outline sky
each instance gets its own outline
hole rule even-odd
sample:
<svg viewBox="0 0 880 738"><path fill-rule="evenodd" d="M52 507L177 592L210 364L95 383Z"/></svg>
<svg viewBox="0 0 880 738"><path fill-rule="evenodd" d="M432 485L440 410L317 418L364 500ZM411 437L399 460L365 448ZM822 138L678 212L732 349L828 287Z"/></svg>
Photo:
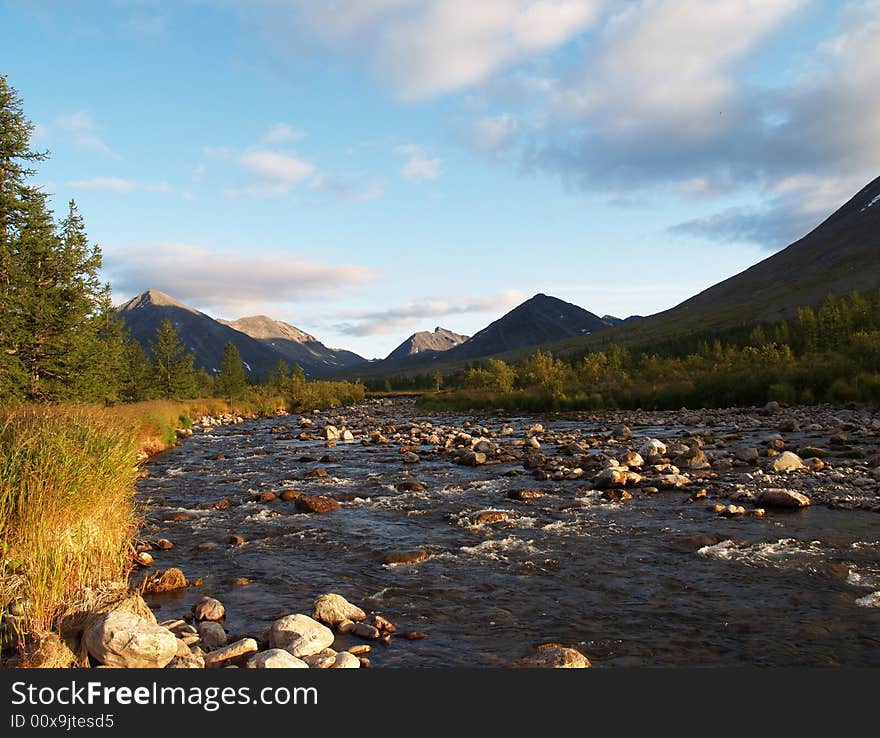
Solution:
<svg viewBox="0 0 880 738"><path fill-rule="evenodd" d="M327 344L382 358L412 332L442 327L471 335L535 293L550 294L601 315L646 315L664 310L767 257L809 231L880 173L880 1L790 0L561 0L146 0L0 0L0 71L18 91L34 128L32 145L52 153L35 175L60 214L73 197L104 257L103 273L118 303L152 287L221 319L262 313L309 331Z"/></svg>

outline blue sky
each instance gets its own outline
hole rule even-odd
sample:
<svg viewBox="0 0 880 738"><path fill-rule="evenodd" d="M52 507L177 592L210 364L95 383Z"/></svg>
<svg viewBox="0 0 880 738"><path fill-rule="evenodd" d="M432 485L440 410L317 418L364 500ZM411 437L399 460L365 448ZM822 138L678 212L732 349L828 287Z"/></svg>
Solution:
<svg viewBox="0 0 880 738"><path fill-rule="evenodd" d="M665 309L760 260L803 234L880 172L880 3L794 0L627 0L394 0L112 1L69 2L0 0L0 71L19 92L35 129L34 145L52 151L37 175L60 211L74 197L105 257L105 273L119 302L151 286L220 318L266 313L368 357L384 356L407 335L438 325L471 334L536 292L551 294L600 314L648 314Z"/></svg>

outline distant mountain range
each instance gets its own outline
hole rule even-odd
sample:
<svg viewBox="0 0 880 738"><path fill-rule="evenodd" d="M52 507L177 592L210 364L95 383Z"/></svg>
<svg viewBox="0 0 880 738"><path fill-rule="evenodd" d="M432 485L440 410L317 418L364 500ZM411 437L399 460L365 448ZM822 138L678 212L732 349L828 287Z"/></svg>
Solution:
<svg viewBox="0 0 880 738"><path fill-rule="evenodd" d="M308 376L325 376L348 370L367 361L355 353L327 348L314 337L293 326L261 316L246 318L230 323L219 321L157 290L150 289L129 301L117 309L130 335L147 350L159 326L165 318L171 321L188 351L194 353L196 365L213 374L218 370L227 341L231 342L238 350L251 378L257 380L264 379L281 358L291 366L297 362Z"/></svg>
<svg viewBox="0 0 880 738"><path fill-rule="evenodd" d="M446 351L459 345L468 340L468 336L458 334L441 327L436 327L433 332L427 331L416 332L404 341L387 356L385 360L393 360L421 353Z"/></svg>
<svg viewBox="0 0 880 738"><path fill-rule="evenodd" d="M454 368L468 362L524 350L574 337L580 337L607 330L626 321L615 318L602 318L582 308L545 294L538 294L516 307L465 341L443 351L393 352L384 360L356 368L358 374L375 376L400 373L411 374L439 368Z"/></svg>
<svg viewBox="0 0 880 738"><path fill-rule="evenodd" d="M800 306L816 306L827 296L880 288L880 181L878 177L805 237L748 269L713 286L669 310L644 318L635 315L623 320L609 315L602 317L546 294L537 294L469 338L442 328L412 334L383 360L371 362L352 352L329 348L313 336L291 325L262 315L220 322L156 290L148 290L117 309L133 337L147 347L161 321L167 317L176 327L188 349L196 355L196 364L213 373L219 367L226 341L234 343L254 379L264 378L281 357L290 364L298 363L309 376L375 376L419 373L436 369L447 371L496 355L514 361L542 346L561 354L585 351L611 341L630 346L647 345L685 336L753 325L793 317Z"/></svg>

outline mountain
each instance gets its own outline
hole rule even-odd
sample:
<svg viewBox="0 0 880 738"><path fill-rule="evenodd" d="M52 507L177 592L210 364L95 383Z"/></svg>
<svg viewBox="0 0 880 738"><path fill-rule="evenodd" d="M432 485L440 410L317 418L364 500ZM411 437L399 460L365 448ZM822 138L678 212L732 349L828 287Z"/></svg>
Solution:
<svg viewBox="0 0 880 738"><path fill-rule="evenodd" d="M508 352L512 350L537 346L608 329L609 324L596 315L570 303L542 294L538 294L518 306L477 333L465 343L447 353L444 359L471 360Z"/></svg>
<svg viewBox="0 0 880 738"><path fill-rule="evenodd" d="M329 348L313 336L290 324L261 315L241 318L234 321L217 321L252 338L281 355L290 365L299 364L307 375L324 375L348 369L366 363L366 359L352 352Z"/></svg>
<svg viewBox="0 0 880 738"><path fill-rule="evenodd" d="M646 345L694 334L719 331L795 317L798 306L819 306L827 295L841 296L856 291L866 292L880 287L880 178L879 176L809 233L785 248L740 273L714 285L669 310L611 329L600 337L570 340L554 348L564 353L588 349L602 341L612 340L630 346Z"/></svg>
<svg viewBox="0 0 880 738"><path fill-rule="evenodd" d="M468 340L468 336L461 335L440 327L436 327L433 332L425 331L418 332L412 335L403 342L385 358L391 360L426 352L442 352L458 346Z"/></svg>
<svg viewBox="0 0 880 738"><path fill-rule="evenodd" d="M610 324L596 315L577 306L543 294L538 294L521 304L462 343L443 352L430 351L398 356L391 355L385 359L357 368L357 374L379 376L386 374L414 374L437 368L446 371L463 366L468 362L519 351L526 352L546 344L610 329Z"/></svg>
<svg viewBox="0 0 880 738"><path fill-rule="evenodd" d="M165 318L171 321L185 346L195 357L195 365L213 373L219 369L226 343L230 340L238 350L252 379L263 379L280 358L277 352L251 337L229 327L157 290L150 289L117 308L118 312L130 334L148 351L157 329Z"/></svg>
<svg viewBox="0 0 880 738"><path fill-rule="evenodd" d="M232 342L238 350L251 378L255 380L263 380L281 358L291 365L298 362L308 376L328 375L367 362L362 357L347 351L329 349L312 336L291 325L263 316L244 318L230 323L215 319L157 290L150 289L116 309L130 334L147 350L161 322L167 318L172 322L187 350L194 354L196 366L213 373L218 371L227 341Z"/></svg>

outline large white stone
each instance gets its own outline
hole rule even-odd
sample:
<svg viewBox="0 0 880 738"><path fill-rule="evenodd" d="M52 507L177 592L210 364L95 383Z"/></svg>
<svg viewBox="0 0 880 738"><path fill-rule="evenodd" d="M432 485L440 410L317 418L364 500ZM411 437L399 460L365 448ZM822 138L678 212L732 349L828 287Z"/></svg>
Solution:
<svg viewBox="0 0 880 738"><path fill-rule="evenodd" d="M354 605L338 594L330 593L319 596L314 602L312 618L331 627L334 627L345 620L358 621L366 619L366 614L362 609Z"/></svg>
<svg viewBox="0 0 880 738"><path fill-rule="evenodd" d="M638 450L639 455L643 457L643 459L656 459L664 456L667 451L666 445L657 439L648 439Z"/></svg>
<svg viewBox="0 0 880 738"><path fill-rule="evenodd" d="M334 640L334 634L330 629L310 617L300 614L293 614L281 618L275 621L270 629L269 642L271 648L280 648L286 650L296 657L301 657L315 654L331 646Z"/></svg>
<svg viewBox="0 0 880 738"><path fill-rule="evenodd" d="M115 611L102 615L85 630L84 643L90 655L105 666L123 668L163 668L176 656L178 648L177 638L171 631L130 613Z"/></svg>

